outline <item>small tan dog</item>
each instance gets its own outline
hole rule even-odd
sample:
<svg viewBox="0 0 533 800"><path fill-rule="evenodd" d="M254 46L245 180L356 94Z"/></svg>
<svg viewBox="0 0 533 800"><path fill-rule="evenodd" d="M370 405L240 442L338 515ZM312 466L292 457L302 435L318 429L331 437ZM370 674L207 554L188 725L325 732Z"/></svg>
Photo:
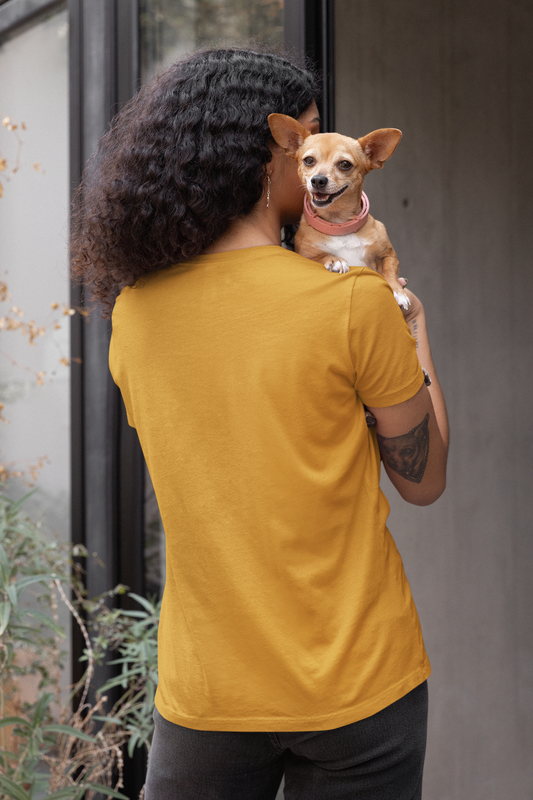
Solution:
<svg viewBox="0 0 533 800"><path fill-rule="evenodd" d="M304 201L304 211L295 240L296 251L305 257L323 264L329 271L342 273L349 272L349 265L370 267L384 276L391 286L398 304L406 310L411 303L398 280L399 262L382 223L368 214L368 199L363 191L364 178L369 171L382 168L384 163L393 153L402 135L400 130L391 128L379 129L357 140L335 133L311 134L293 118L280 114L270 114L268 120L273 138L287 154L297 161L299 176L307 191Z"/></svg>

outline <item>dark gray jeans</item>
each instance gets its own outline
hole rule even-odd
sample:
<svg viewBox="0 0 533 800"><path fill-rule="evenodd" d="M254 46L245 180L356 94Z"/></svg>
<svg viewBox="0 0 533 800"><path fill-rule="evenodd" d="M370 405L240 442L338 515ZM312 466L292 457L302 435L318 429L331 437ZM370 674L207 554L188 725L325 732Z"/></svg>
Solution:
<svg viewBox="0 0 533 800"><path fill-rule="evenodd" d="M290 732L280 733L199 731L179 726L164 719L156 710L154 714L155 730L148 766L145 800L274 800L284 774L285 776L285 800L421 800L422 778L426 740L428 695L426 681L401 699L369 718L332 730L316 732Z"/></svg>

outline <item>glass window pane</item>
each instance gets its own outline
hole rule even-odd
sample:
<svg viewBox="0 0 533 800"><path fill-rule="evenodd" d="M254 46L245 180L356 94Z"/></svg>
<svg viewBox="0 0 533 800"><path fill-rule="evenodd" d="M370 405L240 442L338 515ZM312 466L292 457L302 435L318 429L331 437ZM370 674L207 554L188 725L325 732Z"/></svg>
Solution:
<svg viewBox="0 0 533 800"><path fill-rule="evenodd" d="M0 201L0 281L6 284L10 295L0 305L0 317L19 322L14 330L6 320L0 334L0 401L4 404L3 413L8 422L0 426L0 462L12 472L23 471L25 475L9 483L13 494L22 494L33 480L30 468L44 458L36 483L38 489L31 499L32 513L38 514L44 525L66 539L70 538L70 433L69 316L64 314L69 302L67 247L69 198L68 155L68 17L65 9L29 26L0 44L0 118L5 122L0 128L0 156L5 162L0 178L3 190ZM46 331L31 342L32 321L37 329L45 325ZM10 311L16 305L21 311Z"/></svg>
<svg viewBox="0 0 533 800"><path fill-rule="evenodd" d="M0 282L8 288L0 293L0 376L0 398L6 423L0 422L0 462L11 475L6 488L10 496L16 498L28 492L28 483L37 487L24 509L46 534L68 542L70 538L70 443L69 284L67 250L69 199L68 82L68 13L61 6L52 13L17 31L0 43L0 119L4 124L0 125ZM36 681L30 677L19 680L20 700L34 700ZM59 621L68 632L69 615L64 605L59 608ZM69 657L62 675L66 686L70 681ZM69 651L69 639L61 643L62 649ZM24 653L19 654L19 663L24 663Z"/></svg>
<svg viewBox="0 0 533 800"><path fill-rule="evenodd" d="M283 0L258 0L252 3L248 0L140 0L141 74L141 79L144 83L161 67L198 48L210 45L216 46L249 44L253 41L283 48Z"/></svg>

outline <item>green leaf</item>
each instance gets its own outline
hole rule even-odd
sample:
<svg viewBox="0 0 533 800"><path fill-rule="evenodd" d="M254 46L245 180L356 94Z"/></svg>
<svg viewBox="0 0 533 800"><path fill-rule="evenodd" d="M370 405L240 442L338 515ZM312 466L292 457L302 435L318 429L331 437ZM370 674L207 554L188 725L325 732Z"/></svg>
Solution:
<svg viewBox="0 0 533 800"><path fill-rule="evenodd" d="M104 684L104 686L100 687L98 691L99 696L113 688L120 686L123 688L127 688L127 678L121 675L120 675L115 678L111 679Z"/></svg>
<svg viewBox="0 0 533 800"><path fill-rule="evenodd" d="M114 678L112 678L99 688L98 693L100 696L103 693L108 691L116 686L121 686L126 687L128 679L133 677L139 674L140 670L135 668L133 669L124 671L119 675Z"/></svg>
<svg viewBox="0 0 533 800"><path fill-rule="evenodd" d="M43 612L33 609L25 612L25 615L29 616L39 622L44 626L48 628L59 637L65 638L65 630L49 616Z"/></svg>
<svg viewBox="0 0 533 800"><path fill-rule="evenodd" d="M0 750L0 759L5 759L6 761L17 760L18 760L19 756L19 754L12 751Z"/></svg>
<svg viewBox="0 0 533 800"><path fill-rule="evenodd" d="M0 601L0 636L2 636L6 629L9 623L11 612L12 606L10 600Z"/></svg>
<svg viewBox="0 0 533 800"><path fill-rule="evenodd" d="M9 584L6 588L7 595L13 606L14 610L17 608L18 602L18 596L16 586L15 584Z"/></svg>
<svg viewBox="0 0 533 800"><path fill-rule="evenodd" d="M42 574L25 576L20 579L16 582L17 589L20 593L21 590L34 583L39 582L49 583L51 581L56 579L60 579L60 576L55 573L49 574Z"/></svg>
<svg viewBox="0 0 533 800"><path fill-rule="evenodd" d="M8 583L10 578L10 567L9 560L3 546L0 544L0 573L4 584Z"/></svg>
<svg viewBox="0 0 533 800"><path fill-rule="evenodd" d="M45 800L69 800L69 798L76 798L77 796L81 796L80 792L84 792L84 789L78 785L74 785L72 786L46 795Z"/></svg>
<svg viewBox="0 0 533 800"><path fill-rule="evenodd" d="M150 601L143 597L135 593L130 592L128 596L134 599L142 606L151 614L154 614L156 610L154 606Z"/></svg>
<svg viewBox="0 0 533 800"><path fill-rule="evenodd" d="M23 726L31 728L30 723L26 719L16 716L9 716L11 717L6 717L0 720L0 728L7 726L14 725Z"/></svg>
<svg viewBox="0 0 533 800"><path fill-rule="evenodd" d="M121 610L121 616L129 618L140 619L144 620L147 619L147 613L143 611L129 610Z"/></svg>
<svg viewBox="0 0 533 800"><path fill-rule="evenodd" d="M106 787L100 784L86 784L85 788L89 789L120 800L129 800L129 798L117 791L109 787ZM51 800L48 797L47 800Z"/></svg>
<svg viewBox="0 0 533 800"><path fill-rule="evenodd" d="M133 758L134 752L136 746L141 746L142 742L139 741L141 735L137 732L131 736L128 742L127 750L129 758Z"/></svg>
<svg viewBox="0 0 533 800"><path fill-rule="evenodd" d="M2 786L5 792L7 792L9 797L13 798L15 800L32 800L31 796L24 791L21 787L16 784L4 775L0 774L0 786Z"/></svg>
<svg viewBox="0 0 533 800"><path fill-rule="evenodd" d="M17 501L13 503L9 501L10 506L10 510L11 516L17 516L26 500L34 494L38 489L34 488Z"/></svg>
<svg viewBox="0 0 533 800"><path fill-rule="evenodd" d="M50 692L45 692L39 699L35 706L34 715L34 721L33 726L34 728L42 724L43 721L50 705L54 700L54 695Z"/></svg>
<svg viewBox="0 0 533 800"><path fill-rule="evenodd" d="M92 718L93 720L112 723L113 724L122 725L122 721L117 717L103 716L97 715L93 715Z"/></svg>
<svg viewBox="0 0 533 800"><path fill-rule="evenodd" d="M71 726L59 724L51 724L43 727L43 731L50 732L61 733L93 743L96 741L95 738Z"/></svg>

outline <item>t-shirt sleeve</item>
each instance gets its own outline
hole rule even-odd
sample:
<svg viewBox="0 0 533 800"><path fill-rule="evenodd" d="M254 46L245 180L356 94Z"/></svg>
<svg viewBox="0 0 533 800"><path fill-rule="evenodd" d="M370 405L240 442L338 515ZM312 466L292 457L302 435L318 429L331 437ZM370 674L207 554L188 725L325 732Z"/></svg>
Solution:
<svg viewBox="0 0 533 800"><path fill-rule="evenodd" d="M129 349L132 345L130 340L122 335L122 323L123 303L121 302L122 294L120 294L116 301L112 316L112 333L110 343L108 361L110 372L115 383L120 389L126 411L128 424L132 427L136 427L133 416L131 405L131 398L127 379L127 375L122 368L122 363L121 356L124 357L124 351ZM128 287L122 291L124 295L128 289Z"/></svg>
<svg viewBox="0 0 533 800"><path fill-rule="evenodd" d="M416 342L395 299L391 288L383 277L364 267L355 278L352 292L349 331L349 343L354 372L354 388L366 406L383 407L396 405L413 397L423 384L424 376L416 354Z"/></svg>

